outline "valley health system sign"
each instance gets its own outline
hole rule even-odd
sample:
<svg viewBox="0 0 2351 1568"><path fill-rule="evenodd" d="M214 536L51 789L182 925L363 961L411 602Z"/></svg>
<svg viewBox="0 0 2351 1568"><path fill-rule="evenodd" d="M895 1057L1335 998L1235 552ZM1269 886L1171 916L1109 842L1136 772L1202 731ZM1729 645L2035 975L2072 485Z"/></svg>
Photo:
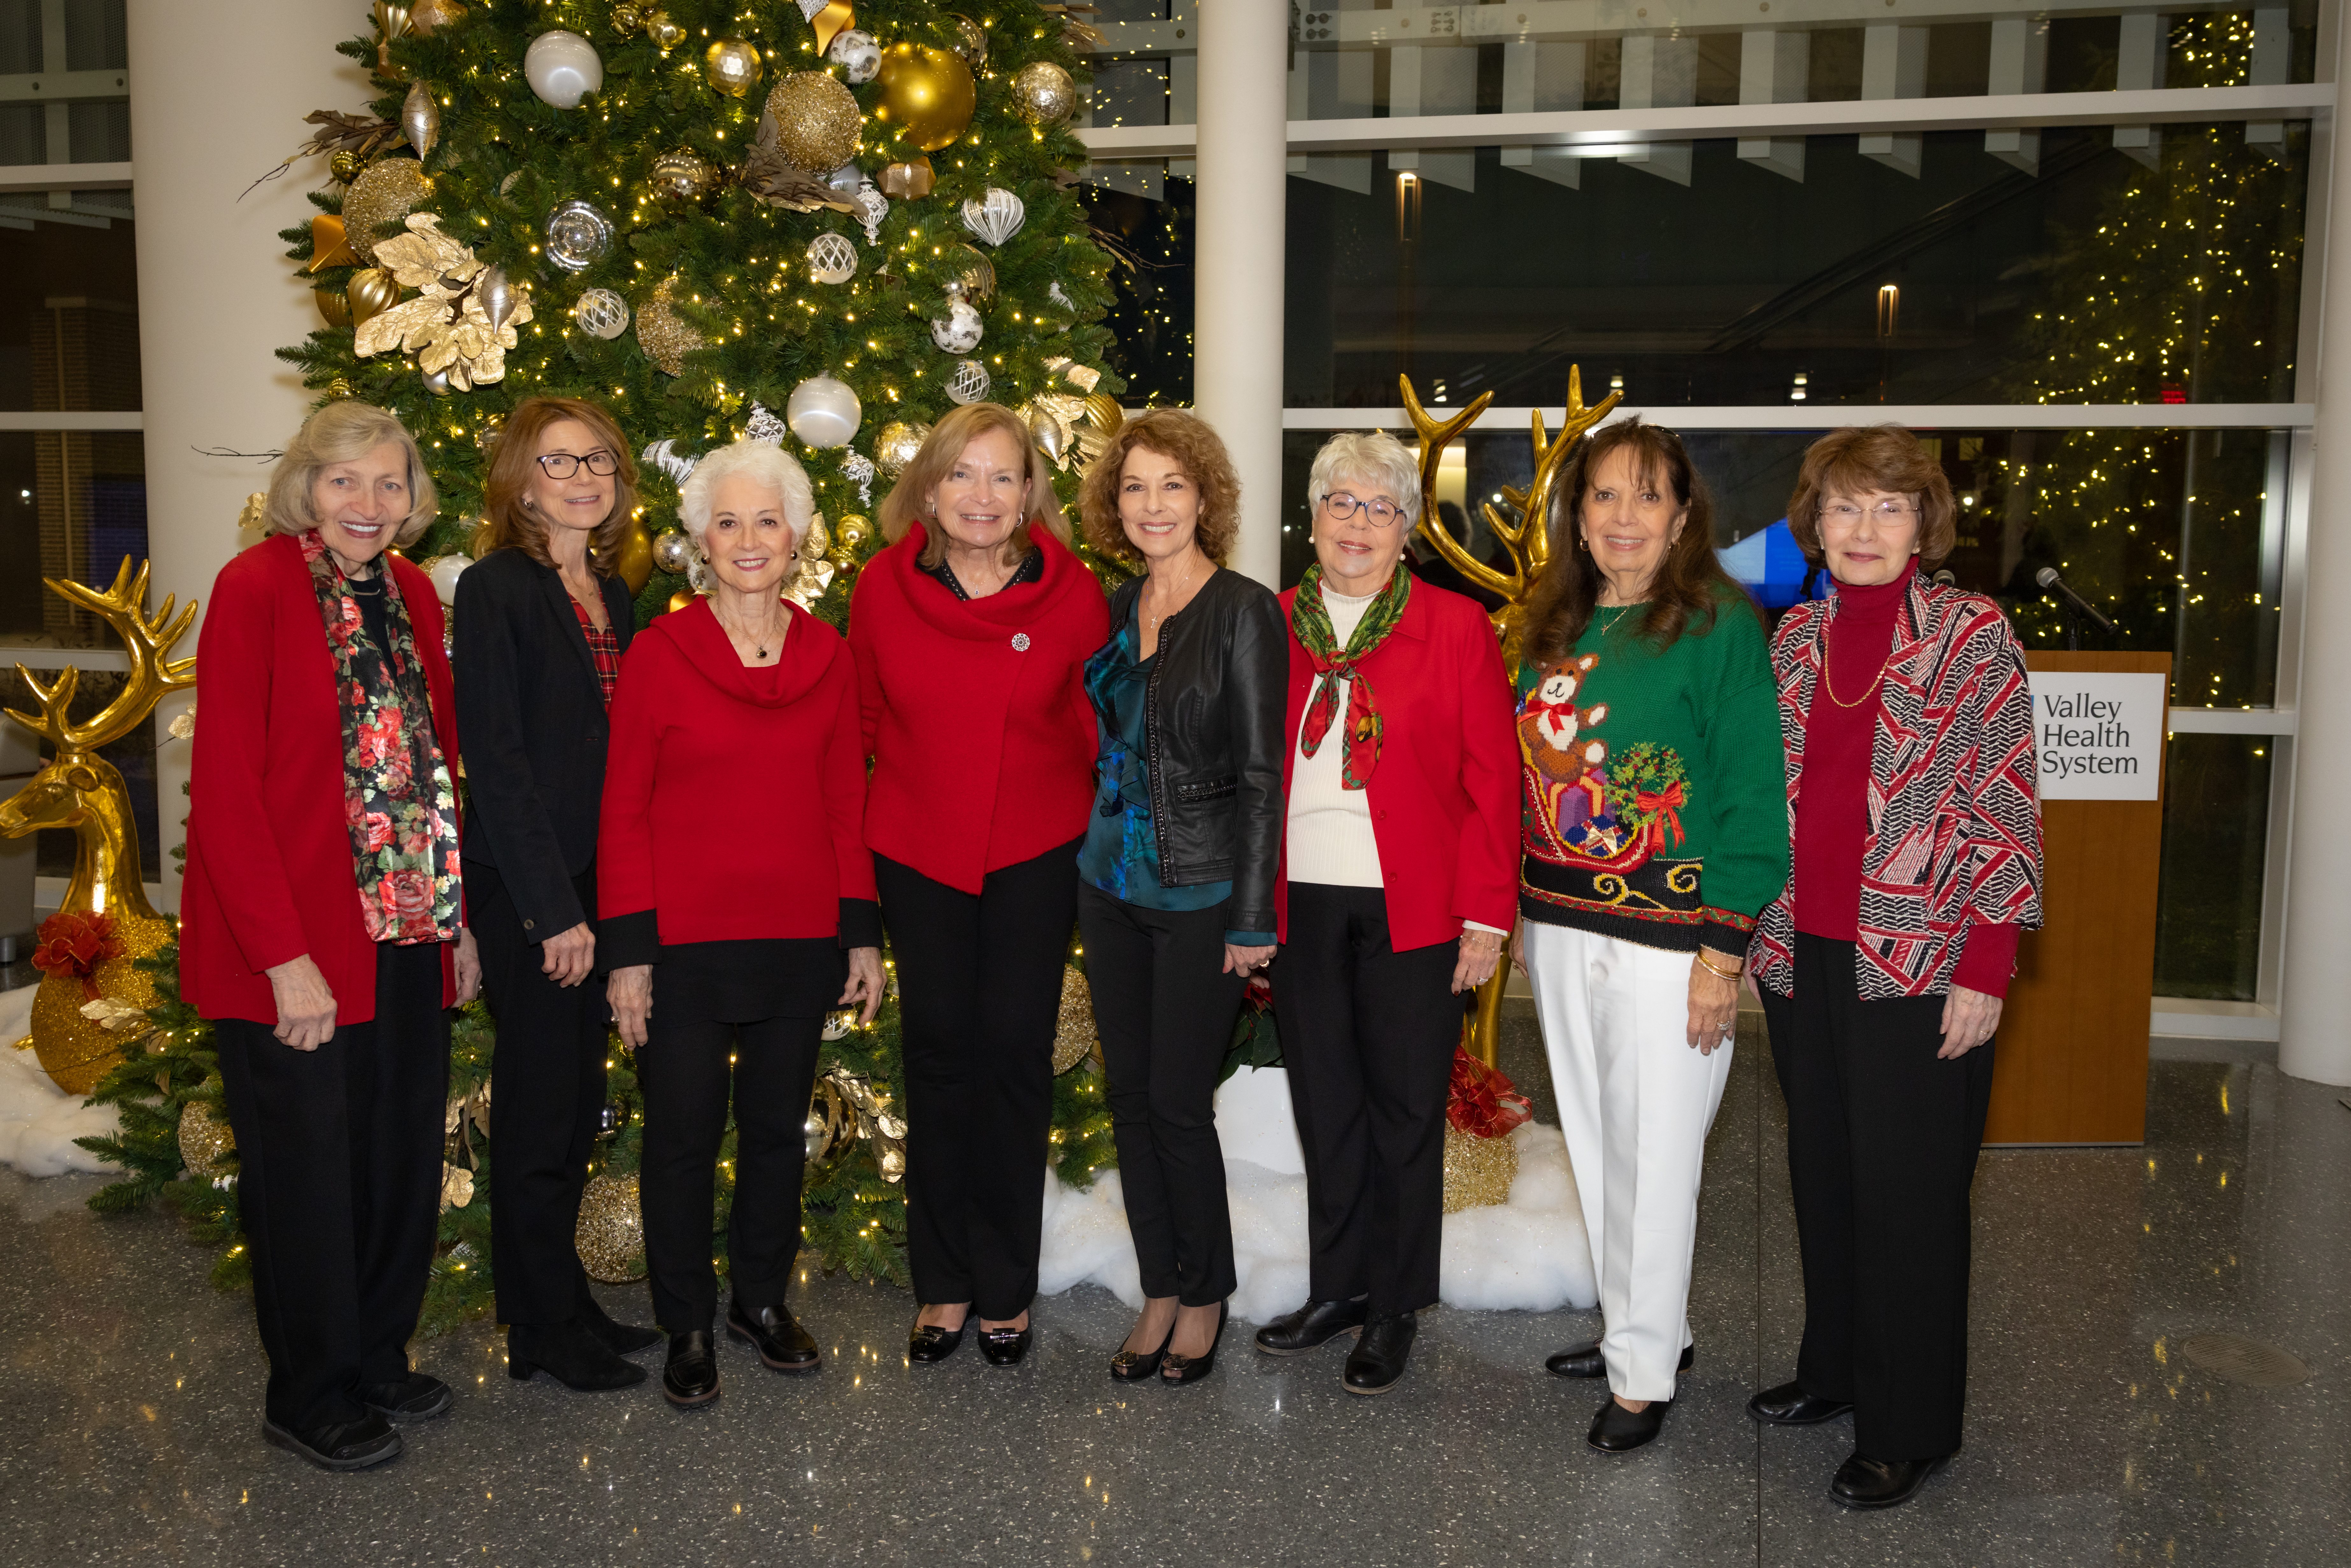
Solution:
<svg viewBox="0 0 2351 1568"><path fill-rule="evenodd" d="M2036 671L2030 672L2042 800L2153 800L2158 799L2162 749L2168 726L2167 679L2161 674Z"/></svg>

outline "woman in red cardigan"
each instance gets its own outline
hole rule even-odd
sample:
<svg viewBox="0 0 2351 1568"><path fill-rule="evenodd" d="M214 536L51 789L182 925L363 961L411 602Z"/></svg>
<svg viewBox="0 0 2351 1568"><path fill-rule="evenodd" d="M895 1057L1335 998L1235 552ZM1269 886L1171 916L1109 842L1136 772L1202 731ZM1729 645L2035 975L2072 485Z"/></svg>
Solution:
<svg viewBox="0 0 2351 1568"><path fill-rule="evenodd" d="M908 1249L919 1309L908 1352L917 1365L942 1362L960 1344L968 1313L979 1313L981 1352L994 1364L1018 1364L1029 1344L1029 1304L1036 1291L1051 1101L1051 1049L1078 891L1076 856L1092 803L1096 733L1082 664L1107 639L1107 605L1099 585L1072 551L1047 463L1017 414L992 403L973 403L943 417L883 504L879 524L889 543L860 573L852 599L850 643L858 661L866 746L873 758L865 829L901 988L908 1124Z"/></svg>
<svg viewBox="0 0 2351 1568"><path fill-rule="evenodd" d="M864 771L852 661L835 631L779 595L815 516L810 484L797 463L773 444L747 439L702 459L681 490L680 517L713 582L708 597L654 622L632 642L615 692L598 848L599 947L611 969L607 989L621 1035L634 1051L644 1113L641 1199L653 1308L671 1337L662 1389L674 1406L703 1406L721 1393L713 1340L717 1285L710 1254L716 1164L731 1098L737 1135L729 1243L728 1331L778 1373L815 1372L819 1347L784 1303L800 1239L804 1131L826 1012L856 1002L870 1022L883 988L871 862L862 847Z"/></svg>
<svg viewBox="0 0 2351 1568"><path fill-rule="evenodd" d="M1405 1371L1418 1310L1438 1298L1444 1121L1452 1062L1465 1012L1460 994L1491 977L1516 906L1519 841L1518 754L1511 693L1491 624L1475 601L1415 580L1401 559L1421 501L1416 462L1391 435L1335 435L1316 456L1310 478L1316 562L1282 601L1291 632L1286 735L1284 872L1276 892L1280 946L1270 977L1308 1176L1311 1268L1308 1303L1258 1331L1257 1347L1276 1355L1308 1351L1361 1325L1342 1376L1348 1392L1374 1396L1391 1389Z"/></svg>
<svg viewBox="0 0 2351 1568"><path fill-rule="evenodd" d="M424 574L384 550L422 535L435 515L435 493L413 438L388 412L339 401L311 415L277 465L266 505L270 537L234 559L217 577L198 648L200 727L193 757L181 942L183 995L213 1026L241 1167L237 1197L253 1263L258 1329L270 1364L264 1437L327 1469L355 1470L398 1456L402 1438L388 1424L441 1415L453 1402L445 1385L409 1369L405 1347L418 1318L436 1237L450 1034L444 1009L472 998L480 978L472 936L462 925L457 810L451 779L457 741L441 608Z"/></svg>

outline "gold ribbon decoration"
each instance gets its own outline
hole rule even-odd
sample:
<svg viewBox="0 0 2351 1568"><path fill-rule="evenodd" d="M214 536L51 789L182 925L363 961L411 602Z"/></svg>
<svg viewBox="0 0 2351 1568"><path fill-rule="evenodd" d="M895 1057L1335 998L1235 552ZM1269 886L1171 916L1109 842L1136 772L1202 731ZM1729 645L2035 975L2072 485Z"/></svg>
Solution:
<svg viewBox="0 0 2351 1568"><path fill-rule="evenodd" d="M854 26L855 21L853 6L849 0L801 0L802 8L814 33L818 54L823 57L834 37L841 31Z"/></svg>
<svg viewBox="0 0 2351 1568"><path fill-rule="evenodd" d="M305 272L315 274L329 267L358 267L361 260L350 244L343 219L338 215L321 214L313 217L310 225L314 255Z"/></svg>

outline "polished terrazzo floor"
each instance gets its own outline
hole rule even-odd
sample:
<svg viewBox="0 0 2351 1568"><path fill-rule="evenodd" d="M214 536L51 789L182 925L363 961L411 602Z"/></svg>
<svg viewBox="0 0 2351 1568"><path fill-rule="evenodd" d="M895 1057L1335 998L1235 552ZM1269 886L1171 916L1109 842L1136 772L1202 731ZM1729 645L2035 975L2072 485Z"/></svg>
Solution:
<svg viewBox="0 0 2351 1568"><path fill-rule="evenodd" d="M0 1563L63 1563L1622 1564L2351 1564L2351 1412L2341 1389L2351 1341L2351 1116L2339 1092L2285 1079L2261 1062L2162 1060L2151 1069L2151 1135L2145 1150L1991 1153L1978 1181L1971 1406L1966 1452L1908 1508L1853 1516L1823 1495L1850 1427L1759 1432L1740 1412L1750 1390L1790 1375L1801 1310L1776 1090L1750 1019L1710 1145L1692 1312L1699 1357L1658 1443L1613 1461L1583 1445L1597 1393L1544 1376L1540 1358L1592 1333L1594 1314L1428 1313L1406 1384L1382 1400L1343 1392L1340 1351L1277 1362L1251 1354L1238 1325L1216 1376L1192 1389L1118 1391L1102 1370L1129 1321L1114 1299L1089 1287L1039 1305L1040 1340L1028 1366L998 1372L969 1353L934 1371L904 1364L909 1300L896 1290L813 1280L802 1310L832 1356L817 1378L782 1379L730 1344L717 1407L681 1416L650 1387L587 1397L505 1376L500 1337L486 1326L414 1347L418 1364L458 1387L454 1416L414 1429L401 1460L357 1477L326 1477L257 1439L262 1367L246 1299L209 1289L205 1258L161 1214L101 1221L81 1206L98 1179L0 1177ZM2281 1392L2229 1384L2184 1358L2180 1340L2213 1329L2247 1333L2299 1355L2316 1375ZM1513 1019L1505 1065L1547 1101L1531 1019ZM607 1304L642 1321L642 1296L615 1289Z"/></svg>

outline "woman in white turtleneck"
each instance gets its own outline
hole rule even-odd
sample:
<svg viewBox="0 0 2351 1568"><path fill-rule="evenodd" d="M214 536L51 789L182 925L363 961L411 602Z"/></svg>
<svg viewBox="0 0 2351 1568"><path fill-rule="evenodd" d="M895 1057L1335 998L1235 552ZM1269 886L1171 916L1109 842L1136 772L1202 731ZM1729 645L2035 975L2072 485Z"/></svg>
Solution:
<svg viewBox="0 0 2351 1568"><path fill-rule="evenodd" d="M1492 975L1516 902L1518 758L1510 687L1491 627L1475 601L1416 580L1400 563L1421 502L1414 457L1388 434L1342 434L1324 444L1311 473L1317 562L1282 600L1291 632L1287 720L1285 871L1276 894L1282 935L1270 977L1308 1174L1311 1260L1308 1302L1256 1334L1266 1354L1301 1354L1361 1326L1342 1378L1350 1393L1384 1394L1403 1375L1419 1309L1437 1301L1442 1209L1442 1137L1451 1064L1464 1014L1461 996Z"/></svg>

